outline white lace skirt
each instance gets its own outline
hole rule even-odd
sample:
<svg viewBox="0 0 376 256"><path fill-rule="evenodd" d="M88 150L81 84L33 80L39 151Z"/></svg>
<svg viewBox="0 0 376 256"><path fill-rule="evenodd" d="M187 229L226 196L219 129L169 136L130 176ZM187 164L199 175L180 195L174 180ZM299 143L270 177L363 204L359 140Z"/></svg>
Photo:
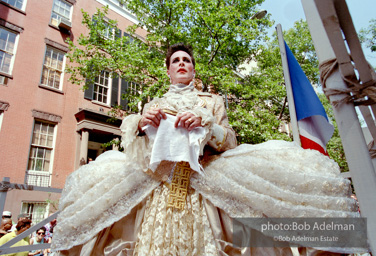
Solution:
<svg viewBox="0 0 376 256"><path fill-rule="evenodd" d="M147 199L143 222L138 236L134 255L148 255L153 256L166 255L218 255L213 235L202 199L200 195L195 190L191 189L188 194L186 204L183 210L170 207L166 207L169 192L169 188L165 185L161 185L153 191L152 195Z"/></svg>
<svg viewBox="0 0 376 256"><path fill-rule="evenodd" d="M350 198L350 181L342 179L337 163L314 151L301 149L292 143L280 141L272 141L257 145L242 145L221 155L206 166L204 176L194 173L190 180L191 189L184 210L179 210L167 207L169 189L158 180L145 173L137 162L132 161L127 155L117 152L106 152L95 161L82 167L68 177L60 203L60 212L53 242L53 250L71 250L66 255L233 255L292 255L291 253L269 252L263 254L252 247L248 253L239 251L233 254L231 217L260 217L264 216L277 218L296 217L359 217L355 201Z"/></svg>

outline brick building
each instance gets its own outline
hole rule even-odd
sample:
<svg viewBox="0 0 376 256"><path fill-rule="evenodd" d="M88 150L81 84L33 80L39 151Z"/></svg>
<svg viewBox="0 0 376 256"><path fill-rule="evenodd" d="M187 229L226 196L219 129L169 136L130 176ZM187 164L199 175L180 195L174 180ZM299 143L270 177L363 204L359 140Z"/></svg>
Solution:
<svg viewBox="0 0 376 256"><path fill-rule="evenodd" d="M124 29L138 21L117 0L0 0L0 172L0 178L9 177L11 183L25 183L31 185L62 188L67 176L90 158L94 158L104 151L100 144L120 136L120 120L116 123L107 123L107 113L111 108L111 104L122 101L119 94L123 90L124 82L111 77L108 72L104 72L94 85L84 92L79 87L68 82L68 75L64 73L66 62L65 54L68 50L66 38L77 39L81 33L86 34L86 28L81 24L82 18L81 8L92 15L105 4L109 6L108 18L117 20L117 26L124 36ZM20 213L31 213L35 223L55 210L46 200L56 201L60 195L43 192L33 192L22 190L12 190L8 193L4 210L12 211L14 222ZM136 35L142 38L146 36L146 31L139 30Z"/></svg>

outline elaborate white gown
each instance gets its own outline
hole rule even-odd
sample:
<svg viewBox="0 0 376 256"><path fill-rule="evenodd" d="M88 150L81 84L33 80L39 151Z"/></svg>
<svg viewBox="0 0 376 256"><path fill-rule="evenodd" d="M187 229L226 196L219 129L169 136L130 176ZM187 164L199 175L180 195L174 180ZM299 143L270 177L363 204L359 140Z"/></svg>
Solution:
<svg viewBox="0 0 376 256"><path fill-rule="evenodd" d="M154 173L150 171L149 165L153 150L154 141L147 136L138 136L138 125L141 115L131 115L124 119L121 129L123 134L122 143L126 152L109 151L101 155L93 162L80 168L68 177L60 202L60 213L54 235L52 247L56 250L64 250L60 254L80 255L297 255L291 248L236 248L232 246L232 230L231 217L358 217L356 202L350 196L351 191L349 181L341 177L338 165L332 160L316 151L302 149L291 142L279 141L270 141L257 145L244 144L236 147L235 135L228 123L224 105L221 97L198 92L191 86L178 86L171 86L170 91L164 97L153 100L144 108L159 107L170 113L189 111L202 118L205 137L200 143L199 151L204 155L201 160L204 170L202 174L192 171L185 201L183 207L169 207L169 198L176 169L179 164L164 161ZM302 247L299 252L302 255L320 255L316 251Z"/></svg>

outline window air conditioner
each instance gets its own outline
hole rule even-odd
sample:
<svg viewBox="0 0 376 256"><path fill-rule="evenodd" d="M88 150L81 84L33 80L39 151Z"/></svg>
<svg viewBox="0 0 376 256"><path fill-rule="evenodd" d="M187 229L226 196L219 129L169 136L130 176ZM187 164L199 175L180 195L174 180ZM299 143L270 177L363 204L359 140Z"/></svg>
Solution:
<svg viewBox="0 0 376 256"><path fill-rule="evenodd" d="M72 26L71 22L66 19L62 18L58 26L58 27L69 31L70 30Z"/></svg>

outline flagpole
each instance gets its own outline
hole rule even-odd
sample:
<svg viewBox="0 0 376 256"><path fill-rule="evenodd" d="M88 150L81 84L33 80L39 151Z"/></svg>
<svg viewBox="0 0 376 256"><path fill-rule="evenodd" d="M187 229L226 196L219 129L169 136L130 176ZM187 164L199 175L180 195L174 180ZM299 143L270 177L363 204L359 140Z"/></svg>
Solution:
<svg viewBox="0 0 376 256"><path fill-rule="evenodd" d="M359 200L361 215L367 219L367 232L369 244L373 253L376 253L376 176L375 171L363 134L353 103L343 103L337 106L333 106L333 111L338 124L338 128L342 141L353 184L354 184L356 195ZM324 23L330 25L337 27L336 32L340 34L339 21L336 13L330 9L330 5L334 5L332 1L302 0L302 4L319 61L321 63L336 57L328 36L324 27ZM346 89L348 88L337 68L327 79L326 86L330 89ZM346 95L334 95L329 97L331 102L341 100ZM319 9L330 12L323 18L320 17Z"/></svg>
<svg viewBox="0 0 376 256"><path fill-rule="evenodd" d="M294 142L298 144L299 146L301 145L298 126L297 121L297 117L295 107L294 99L293 95L290 75L287 58L285 45L282 30L281 24L278 24L276 27L279 44L282 62L283 71L284 75L285 82L287 95L290 118L292 128L293 138Z"/></svg>

